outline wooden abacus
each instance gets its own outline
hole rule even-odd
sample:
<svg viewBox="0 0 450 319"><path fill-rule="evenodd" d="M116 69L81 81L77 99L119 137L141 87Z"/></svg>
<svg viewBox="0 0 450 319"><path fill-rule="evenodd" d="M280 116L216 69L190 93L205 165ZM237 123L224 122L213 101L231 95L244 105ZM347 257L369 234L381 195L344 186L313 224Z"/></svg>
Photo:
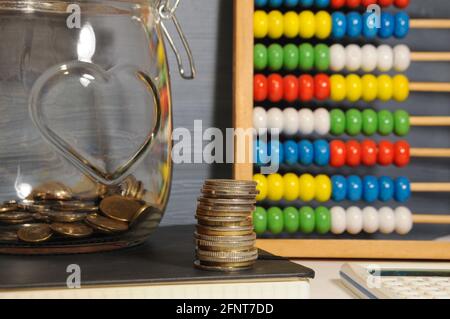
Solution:
<svg viewBox="0 0 450 319"><path fill-rule="evenodd" d="M257 239L257 246L276 255L291 258L359 258L382 259L413 259L450 260L450 243L419 240L377 240L355 239L293 239L279 238L275 239ZM233 124L235 128L249 129L253 128L253 117L254 99L253 95L254 67L253 53L254 49L254 33L253 29L254 7L254 0L234 0L234 34L233 97ZM246 150L246 161L234 163L233 174L235 179L249 180L253 178L254 165L252 161L253 157L251 143L247 135L247 139L235 139L235 158L242 158L241 150ZM434 215L411 214L411 222L415 224L450 224L450 216ZM411 118L410 126L449 125L449 117L425 117L415 116ZM449 92L450 85L446 83L441 84L417 82L410 84L409 90L414 91ZM450 20L419 20L415 19L410 22L410 28L450 28ZM412 191L422 192L441 191L450 191L449 184L441 183L430 184L422 183L416 183L410 187ZM411 55L411 61L421 61L448 60L448 53L437 54L418 52ZM430 156L430 151L435 154L435 150L417 149L410 156ZM444 150L439 156L448 157L448 151Z"/></svg>

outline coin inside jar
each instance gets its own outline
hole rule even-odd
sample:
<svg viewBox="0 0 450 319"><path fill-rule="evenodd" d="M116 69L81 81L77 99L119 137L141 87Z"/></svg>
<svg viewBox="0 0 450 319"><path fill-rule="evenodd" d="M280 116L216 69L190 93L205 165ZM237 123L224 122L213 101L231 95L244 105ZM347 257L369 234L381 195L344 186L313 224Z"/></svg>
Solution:
<svg viewBox="0 0 450 319"><path fill-rule="evenodd" d="M128 198L118 195L115 195L104 198L100 204L100 209L103 214L112 219L120 221L127 222L131 221L141 208L142 208L143 204L142 202L134 199Z"/></svg>
<svg viewBox="0 0 450 319"><path fill-rule="evenodd" d="M82 221L87 217L88 213L80 212L75 212L59 211L61 212L54 211L50 211L45 214L50 220L54 222L71 223Z"/></svg>
<svg viewBox="0 0 450 319"><path fill-rule="evenodd" d="M99 208L97 204L93 201L54 201L56 202L52 202L52 209L56 210L74 212L74 211L89 212L94 212L98 211Z"/></svg>
<svg viewBox="0 0 450 319"><path fill-rule="evenodd" d="M32 218L32 214L31 214L27 212L13 211L9 212L8 212L0 214L0 221L18 220L22 220Z"/></svg>
<svg viewBox="0 0 450 319"><path fill-rule="evenodd" d="M33 243L37 243L45 241L49 239L52 235L52 231L49 225L45 224L30 224L32 225L27 225L20 228L17 233L18 238L23 241Z"/></svg>
<svg viewBox="0 0 450 319"><path fill-rule="evenodd" d="M84 224L78 223L53 223L49 226L54 232L64 236L71 237L85 237L89 236L93 233L93 229L90 227Z"/></svg>
<svg viewBox="0 0 450 319"><path fill-rule="evenodd" d="M128 230L128 224L125 222L120 221L101 216L100 216L96 214L92 214L87 216L85 221L91 226L100 231L115 232L122 232Z"/></svg>
<svg viewBox="0 0 450 319"><path fill-rule="evenodd" d="M54 181L50 181L39 185L33 189L31 193L27 197L27 199L38 200L70 200L73 194L71 189L67 186L60 182Z"/></svg>

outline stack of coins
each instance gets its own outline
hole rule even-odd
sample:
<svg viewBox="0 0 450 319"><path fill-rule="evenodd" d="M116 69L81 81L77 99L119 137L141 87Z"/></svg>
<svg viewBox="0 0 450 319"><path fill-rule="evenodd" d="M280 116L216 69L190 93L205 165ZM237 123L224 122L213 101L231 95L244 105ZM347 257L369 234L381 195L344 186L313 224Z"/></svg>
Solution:
<svg viewBox="0 0 450 319"><path fill-rule="evenodd" d="M258 258L258 253L255 247L256 236L253 230L251 215L255 208L257 191L255 182L251 181L225 180L206 180L201 191L202 195L198 199L196 218L198 222L195 233L196 255L195 266L201 269L220 271L236 271L250 268Z"/></svg>

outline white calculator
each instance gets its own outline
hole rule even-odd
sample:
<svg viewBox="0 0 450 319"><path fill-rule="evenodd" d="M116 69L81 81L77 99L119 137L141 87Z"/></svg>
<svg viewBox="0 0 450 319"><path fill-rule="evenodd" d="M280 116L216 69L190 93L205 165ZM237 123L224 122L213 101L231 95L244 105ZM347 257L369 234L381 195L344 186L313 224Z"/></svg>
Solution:
<svg viewBox="0 0 450 319"><path fill-rule="evenodd" d="M340 271L340 277L345 286L358 296L367 299L450 299L450 266L448 263L440 264L409 263L393 264L380 263L379 266L376 261L371 264L367 263L348 263L343 265Z"/></svg>

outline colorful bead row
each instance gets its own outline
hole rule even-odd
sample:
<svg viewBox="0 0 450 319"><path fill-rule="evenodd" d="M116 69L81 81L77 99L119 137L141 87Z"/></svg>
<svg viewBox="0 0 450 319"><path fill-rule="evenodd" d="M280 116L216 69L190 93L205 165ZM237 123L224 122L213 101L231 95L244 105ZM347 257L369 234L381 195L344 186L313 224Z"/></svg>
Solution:
<svg viewBox="0 0 450 319"><path fill-rule="evenodd" d="M340 44L335 44L329 47L325 44L318 44L314 46L309 43L304 43L298 46L292 43L287 44L283 47L276 43L272 44L268 47L259 43L254 46L254 66L255 70L260 71L267 69L271 71L279 71L283 68L288 71L298 70L305 71L310 71L314 69L321 72L330 70L337 72L345 69L353 72L361 69L365 72L371 72L377 69L382 72L386 72L393 69L399 72L405 71L409 68L411 60L409 48L405 45L398 45L393 48L387 45L381 45L377 47L368 43L362 47L355 44L350 44L345 47Z"/></svg>
<svg viewBox="0 0 450 319"><path fill-rule="evenodd" d="M290 136L299 134L303 136L307 136L315 133L322 136L331 134L337 137L346 133L351 136L355 136L362 133L366 136L372 136L377 133L383 136L389 135L393 133L399 136L406 136L410 130L410 118L408 113L404 110L400 109L394 112L386 110L381 110L377 112L372 109L366 109L362 111L355 109L350 109L345 112L339 109L333 109L329 111L323 108L319 108L314 111L310 109L303 109L297 110L293 108L287 108L283 110L276 108L271 108L267 111L261 107L255 107L253 111L253 126L259 135L265 135L268 130L274 131Z"/></svg>
<svg viewBox="0 0 450 319"><path fill-rule="evenodd" d="M306 10L299 13L291 11L284 14L277 10L267 13L261 10L257 10L254 14L254 38L259 39L268 37L275 40L284 37L291 39L298 37L309 39L315 37L319 39L325 39L332 37L335 39L341 39L345 37L354 38L358 38L362 36L368 39L373 39L378 36L379 38L386 39L392 37L400 39L406 37L409 31L409 17L405 12L400 12L393 14L386 12L382 12L380 16L380 28L377 27L373 18L373 13L360 14L359 12L351 12L347 13L339 12L334 12L331 14L325 11L320 11L316 13Z"/></svg>
<svg viewBox="0 0 450 319"><path fill-rule="evenodd" d="M370 5L376 4L382 7L386 7L394 5L398 8L406 8L409 4L409 0L255 0L255 6L259 8L268 6L272 8L278 8L282 6L292 8L298 6L307 7L325 8L330 7L333 9L339 9L343 7L352 8L356 8L360 6L367 7Z"/></svg>
<svg viewBox="0 0 450 319"><path fill-rule="evenodd" d="M282 210L280 207L271 207L267 210L262 207L257 207L253 214L254 231L259 235L268 232L276 235L284 232L292 234L299 232L306 234L310 234L314 232L321 234L326 234L330 232L336 235L342 234L346 232L353 235L363 232L370 234L378 232L385 234L390 234L395 231L397 234L404 235L408 234L413 228L413 217L411 211L405 207L398 207L395 210L389 207L383 207L379 209L372 207L366 207L362 209L354 206L347 209L340 207L332 207L331 209L321 206L315 209L308 207L303 207L299 209L292 207L287 207Z"/></svg>
<svg viewBox="0 0 450 319"><path fill-rule="evenodd" d="M289 102L299 101L304 102L309 102L315 99L321 101L329 99L339 102L345 100L352 102L362 100L366 102L371 102L377 99L383 101L394 100L400 102L405 101L409 96L409 83L408 78L403 75L397 75L393 77L386 75L380 75L377 77L368 73L362 77L355 74L350 74L346 76L336 74L329 76L325 74L310 75L304 74L299 77L288 75L284 77L278 74L272 74L268 76L257 74L254 77L254 101L259 102L267 100L275 103L283 100Z"/></svg>
<svg viewBox="0 0 450 319"><path fill-rule="evenodd" d="M410 161L410 147L407 141L400 141L393 143L386 141L382 141L377 145L376 141L368 140L361 142L351 140L346 142L339 140L328 141L321 139L312 142L308 140L302 140L298 142L291 140L286 141L282 143L278 141L272 141L266 144L263 140L255 140L254 161L257 165L266 165L269 163L284 163L288 165L300 164L304 166L309 166L314 164L318 166L330 166L336 168L342 167L346 165L352 167L357 167L362 165L370 167L377 164L381 166L388 166L394 164L398 167L403 167L408 165Z"/></svg>
<svg viewBox="0 0 450 319"><path fill-rule="evenodd" d="M266 199L273 201L278 201L283 200L290 201L294 201L299 199L304 202L309 202L315 200L319 202L325 202L331 199L338 202L346 200L353 201L358 201L363 200L370 203L379 200L385 202L394 199L399 202L405 202L411 197L410 182L406 177L399 177L394 180L389 177L385 177L365 176L363 179L355 175L351 175L347 177L340 175L335 175L331 177L322 174L315 177L309 174L305 174L298 176L292 173L288 173L283 176L279 174L272 174L267 176L260 174L255 174L252 179L257 182L257 188L260 192L256 200L261 201Z"/></svg>

